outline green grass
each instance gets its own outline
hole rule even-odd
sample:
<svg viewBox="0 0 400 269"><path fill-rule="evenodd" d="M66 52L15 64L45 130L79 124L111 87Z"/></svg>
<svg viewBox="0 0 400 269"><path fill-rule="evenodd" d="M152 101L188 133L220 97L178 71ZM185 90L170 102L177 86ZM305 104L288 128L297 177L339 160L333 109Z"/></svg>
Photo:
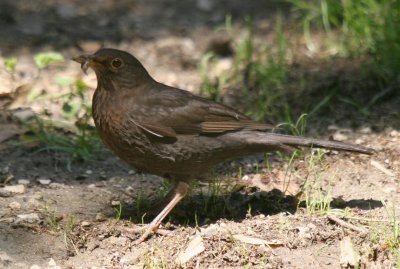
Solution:
<svg viewBox="0 0 400 269"><path fill-rule="evenodd" d="M326 34L325 45L335 54L347 57L359 57L371 55L375 64L373 68L378 77L382 79L384 83L388 83L398 75L398 71L400 67L400 1L396 0L363 0L357 1L345 0L341 1L331 0L313 0L309 1L303 0L288 0L293 6L294 11L296 11L303 26L304 37L307 42L308 50L315 51L316 45L312 38L313 32L322 30Z"/></svg>
<svg viewBox="0 0 400 269"><path fill-rule="evenodd" d="M91 159L101 152L103 148L93 126L91 126L91 105L87 95L87 86L82 80L78 79L74 80L56 76L54 79L56 86L65 93L53 95L40 93L34 87L29 94L27 98L28 104L38 101L56 101L62 103L62 109L61 118L56 120L50 112L45 109L30 120L21 123L29 130L16 145L27 144L37 144L39 149L35 152L46 151L53 151L66 153L68 157L67 166L70 166L71 162L77 160L87 160ZM64 61L63 55L57 52L45 52L34 55L33 58L36 66L40 71L54 64ZM18 64L17 58L11 57L4 60L5 68L11 73L15 72L15 69ZM41 72L39 72L37 79L41 77Z"/></svg>
<svg viewBox="0 0 400 269"><path fill-rule="evenodd" d="M331 204L332 198L330 192L330 188L328 185L328 190L324 191L322 188L322 174L322 163L326 150L321 149L317 149L312 151L307 161L307 167L308 175L304 183L303 191L305 198L305 204L308 214L319 214L324 215L328 214L331 210Z"/></svg>
<svg viewBox="0 0 400 269"><path fill-rule="evenodd" d="M237 93L242 96L245 106L244 110L256 120L261 120L275 117L279 111L286 110L288 106L286 98L286 85L288 77L288 63L289 54L286 37L283 30L283 25L281 16L277 16L275 31L276 38L275 45L266 45L260 48L255 46L253 23L250 17L245 19L246 31L242 38L236 41L235 45L235 53L233 61L232 68L218 77L212 80L212 67L219 58L212 53L205 54L201 60L199 66L199 70L202 80L201 93L210 98L217 101L221 100L222 89L227 86L239 89ZM235 36L235 32L231 24L231 17L227 16L226 26L218 28L218 31L226 31L231 37Z"/></svg>

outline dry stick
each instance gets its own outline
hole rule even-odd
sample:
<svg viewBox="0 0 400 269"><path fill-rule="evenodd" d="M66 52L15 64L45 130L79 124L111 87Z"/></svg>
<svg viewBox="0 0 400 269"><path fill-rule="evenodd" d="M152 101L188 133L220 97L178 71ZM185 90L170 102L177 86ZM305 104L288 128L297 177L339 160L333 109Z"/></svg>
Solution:
<svg viewBox="0 0 400 269"><path fill-rule="evenodd" d="M359 221L362 222L362 221L367 222L380 222L389 223L394 222L396 221L385 219L375 219L367 218L357 217L353 217L345 216L347 217L343 217L343 218L351 220Z"/></svg>
<svg viewBox="0 0 400 269"><path fill-rule="evenodd" d="M343 220L337 217L332 215L328 215L327 218L332 221L343 227L345 227L360 233L366 233L367 231L365 229L358 227Z"/></svg>

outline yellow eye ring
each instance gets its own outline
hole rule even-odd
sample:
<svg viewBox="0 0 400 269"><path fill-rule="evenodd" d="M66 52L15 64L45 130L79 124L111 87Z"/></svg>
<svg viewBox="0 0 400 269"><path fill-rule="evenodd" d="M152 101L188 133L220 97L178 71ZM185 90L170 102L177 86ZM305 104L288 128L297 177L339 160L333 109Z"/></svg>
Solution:
<svg viewBox="0 0 400 269"><path fill-rule="evenodd" d="M116 69L118 69L122 67L123 66L123 62L120 58L116 58L111 61L111 66Z"/></svg>

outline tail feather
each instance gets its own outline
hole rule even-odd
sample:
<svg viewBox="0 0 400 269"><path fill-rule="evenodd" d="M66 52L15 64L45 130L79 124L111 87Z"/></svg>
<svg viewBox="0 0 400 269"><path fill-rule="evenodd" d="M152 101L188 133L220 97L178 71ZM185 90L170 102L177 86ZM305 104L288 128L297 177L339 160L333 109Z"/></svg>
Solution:
<svg viewBox="0 0 400 269"><path fill-rule="evenodd" d="M267 147L272 147L270 148L278 147L276 148L282 147L283 149L289 147L310 147L323 148L344 151L354 152L371 155L376 151L371 148L366 147L359 145L345 143L337 141L317 139L304 137L294 136L281 134L271 133L257 133L256 137L253 136L250 140L253 140L252 143L261 144Z"/></svg>

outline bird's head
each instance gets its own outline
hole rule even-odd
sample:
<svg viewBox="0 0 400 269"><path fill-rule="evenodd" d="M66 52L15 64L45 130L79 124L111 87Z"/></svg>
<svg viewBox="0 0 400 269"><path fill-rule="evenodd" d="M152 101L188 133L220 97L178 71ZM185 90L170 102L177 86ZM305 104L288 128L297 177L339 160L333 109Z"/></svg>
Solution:
<svg viewBox="0 0 400 269"><path fill-rule="evenodd" d="M86 73L89 68L92 68L95 72L99 83L106 89L115 88L116 84L126 83L137 84L144 82L152 81L153 80L140 62L132 55L127 52L115 49L103 48L93 54L86 54L73 58L73 60L81 64L82 70Z"/></svg>

